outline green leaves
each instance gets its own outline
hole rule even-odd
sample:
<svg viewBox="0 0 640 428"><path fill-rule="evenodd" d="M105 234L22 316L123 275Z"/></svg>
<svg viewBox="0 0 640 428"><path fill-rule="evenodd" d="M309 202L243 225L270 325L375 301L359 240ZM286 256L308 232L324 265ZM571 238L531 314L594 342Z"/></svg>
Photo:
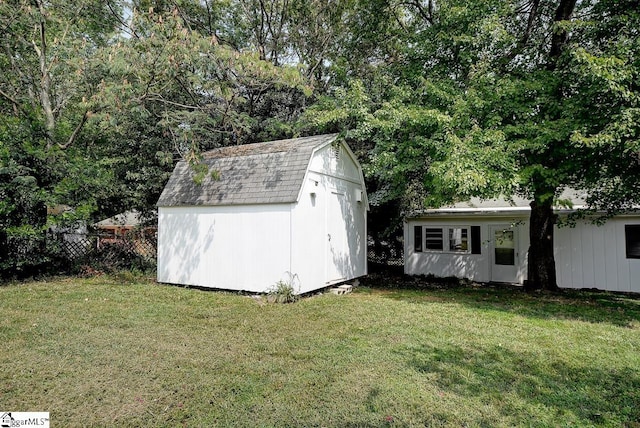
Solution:
<svg viewBox="0 0 640 428"><path fill-rule="evenodd" d="M430 170L432 192L427 205L435 207L458 200L466 200L472 197L482 197L489 198L501 195L509 195L514 192L518 185L517 165L502 132L493 130L483 130L476 126L471 129L461 138L453 133L448 133L444 140L445 152L443 159L433 163Z"/></svg>
<svg viewBox="0 0 640 428"><path fill-rule="evenodd" d="M180 148L186 143L190 149L200 150L220 145L250 140L255 127L255 109L270 92L307 91L304 82L295 68L287 66L277 67L269 62L261 60L256 53L239 51L220 43L215 36L206 36L187 27L176 8L170 14L161 14L136 12L133 25L137 28L138 38L124 39L103 54L108 64L112 84L103 87L103 96L108 100L113 112L126 120L132 114L151 119L173 139L174 145Z"/></svg>
<svg viewBox="0 0 640 428"><path fill-rule="evenodd" d="M340 132L358 154L364 166L373 205L395 204L409 211L476 196L549 194L568 186L591 189L591 204L613 211L638 201L639 143L640 14L636 0L590 0L576 3L574 13L557 15L559 5L572 6L572 1L461 1L335 0L198 2L194 0L167 2L24 1L0 2L2 37L0 53L0 183L3 199L0 208L5 224L13 214L20 224L45 224L44 220L17 213L30 207L63 203L76 208L79 218L107 216L125 209L151 210L175 160L182 156L197 161L199 153L210 148L320 132Z"/></svg>
<svg viewBox="0 0 640 428"><path fill-rule="evenodd" d="M628 208L630 200L639 201L638 123L640 62L639 14L636 1L595 0L574 5L543 0L532 2L466 2L448 0L439 2L363 2L349 17L362 24L346 32L345 38L360 43L362 51L336 62L336 83L342 83L306 111L302 125L303 132L340 131L361 156L373 205L399 201L406 211L477 197L486 198L516 194L545 201L568 187L591 190L591 203L611 211ZM377 48L369 51L366 41L375 41Z"/></svg>

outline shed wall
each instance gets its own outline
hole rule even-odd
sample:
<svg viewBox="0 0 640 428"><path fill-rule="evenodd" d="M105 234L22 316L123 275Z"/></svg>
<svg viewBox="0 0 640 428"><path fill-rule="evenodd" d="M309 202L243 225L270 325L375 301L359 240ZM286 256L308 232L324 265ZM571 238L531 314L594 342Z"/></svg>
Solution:
<svg viewBox="0 0 640 428"><path fill-rule="evenodd" d="M324 227L327 215L324 189L319 183L316 187L315 181L308 179L306 184L304 184L299 201L292 209L292 230L291 273L296 275L298 282L299 292L302 293L321 288L326 287L325 250L326 236Z"/></svg>
<svg viewBox="0 0 640 428"><path fill-rule="evenodd" d="M333 176L310 172L303 186L299 200L292 212L292 269L299 279L302 293L365 275L367 271L366 256L366 209L364 197L359 203L356 199L357 191L363 191L362 185Z"/></svg>
<svg viewBox="0 0 640 428"><path fill-rule="evenodd" d="M226 205L218 199L210 201L211 194L199 190L205 205L159 207L158 254L158 281L172 283L257 292L267 292L277 281L293 279L297 292L303 293L366 275L366 216L368 204L361 170L351 150L346 145L327 142L316 145L310 154L303 178L293 178L276 168L267 183L280 186L293 181L301 184L296 200L286 199L287 203L272 202L261 204L236 204L241 195L235 188L219 190L223 194L236 191L233 204ZM175 185L167 200L169 205L184 200ZM274 193L274 198L281 197L294 198L289 185L286 196L269 188L264 191ZM261 179L251 176L253 180L262 183Z"/></svg>
<svg viewBox="0 0 640 428"><path fill-rule="evenodd" d="M265 292L279 280L286 279L286 272L291 270L291 204L278 204L274 205L258 205L203 207L160 207L158 222L158 282L257 292Z"/></svg>
<svg viewBox="0 0 640 428"><path fill-rule="evenodd" d="M316 151L313 155L308 168L311 171L338 178L358 184L362 185L362 179L360 171L357 165L353 160L344 145L340 144L339 145L329 144Z"/></svg>

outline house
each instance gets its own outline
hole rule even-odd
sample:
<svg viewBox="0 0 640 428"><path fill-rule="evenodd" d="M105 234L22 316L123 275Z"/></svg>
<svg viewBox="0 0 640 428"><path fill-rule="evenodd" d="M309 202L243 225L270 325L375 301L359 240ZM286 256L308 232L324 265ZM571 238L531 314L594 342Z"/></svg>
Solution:
<svg viewBox="0 0 640 428"><path fill-rule="evenodd" d="M472 199L469 203L459 203L452 206L429 210L407 217L404 224L405 260L404 269L407 274L430 274L440 277L452 277L466 278L480 282L501 282L523 284L527 277L527 258L529 243L529 229L530 201L516 198L510 202L503 199L487 200ZM589 221L579 221L573 226L556 227L554 234L555 255L558 286L564 288L595 288L614 291L640 292L640 212L615 217L598 226ZM574 194L566 194L560 197L572 200L574 208L579 208L584 201ZM567 215L571 210L558 207L555 212L561 217Z"/></svg>
<svg viewBox="0 0 640 428"><path fill-rule="evenodd" d="M304 293L355 278L366 274L366 221L368 202L361 168L354 154L346 144L336 140L337 135L316 136L221 148L204 153L203 161L210 170L200 185L196 183L194 169L182 160L177 164L158 201L158 245L157 278L159 282L255 292L266 292L278 282L295 278L295 292Z"/></svg>
<svg viewBox="0 0 640 428"><path fill-rule="evenodd" d="M132 210L131 211L127 211L102 220L93 225L102 236L102 242L114 242L123 237L134 230L139 229L142 223L139 212Z"/></svg>
<svg viewBox="0 0 640 428"><path fill-rule="evenodd" d="M144 257L151 258L155 257L156 251L156 244L157 226L146 225L141 213L135 210L129 210L92 224L98 233L96 241L96 248L101 249L109 248L113 245L128 249L130 251Z"/></svg>

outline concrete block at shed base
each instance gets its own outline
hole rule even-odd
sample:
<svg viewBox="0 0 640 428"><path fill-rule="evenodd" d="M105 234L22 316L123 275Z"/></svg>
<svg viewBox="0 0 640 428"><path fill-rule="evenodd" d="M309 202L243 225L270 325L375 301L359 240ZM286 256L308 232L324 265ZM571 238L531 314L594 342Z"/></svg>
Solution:
<svg viewBox="0 0 640 428"><path fill-rule="evenodd" d="M353 290L353 286L349 284L342 284L342 285L330 289L329 291L334 294L340 295L349 293Z"/></svg>

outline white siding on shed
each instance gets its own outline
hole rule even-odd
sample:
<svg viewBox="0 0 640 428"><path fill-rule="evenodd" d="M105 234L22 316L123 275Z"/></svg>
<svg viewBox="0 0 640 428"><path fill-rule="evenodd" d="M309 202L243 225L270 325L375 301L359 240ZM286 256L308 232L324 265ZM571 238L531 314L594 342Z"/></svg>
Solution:
<svg viewBox="0 0 640 428"><path fill-rule="evenodd" d="M274 284L279 280L287 278L286 273L290 268L290 205L251 205L239 207L159 207L159 214L158 249L158 282L252 291L264 291L266 284Z"/></svg>
<svg viewBox="0 0 640 428"><path fill-rule="evenodd" d="M367 274L366 253L366 220L367 204L358 166L354 161L353 154L344 146L336 153L335 148L329 144L314 153L297 202L292 209L292 271L299 277L302 293ZM356 192L363 192L361 201L356 200Z"/></svg>
<svg viewBox="0 0 640 428"><path fill-rule="evenodd" d="M345 143L336 142L336 135L325 135L218 149L204 154L205 163L220 174L218 180L208 175L200 186L194 183L192 170L183 162L177 165L158 203L158 281L170 283L255 292L267 292L279 281L294 280L295 292L304 293L358 277L366 274L366 215L368 204L361 170L354 155Z"/></svg>

